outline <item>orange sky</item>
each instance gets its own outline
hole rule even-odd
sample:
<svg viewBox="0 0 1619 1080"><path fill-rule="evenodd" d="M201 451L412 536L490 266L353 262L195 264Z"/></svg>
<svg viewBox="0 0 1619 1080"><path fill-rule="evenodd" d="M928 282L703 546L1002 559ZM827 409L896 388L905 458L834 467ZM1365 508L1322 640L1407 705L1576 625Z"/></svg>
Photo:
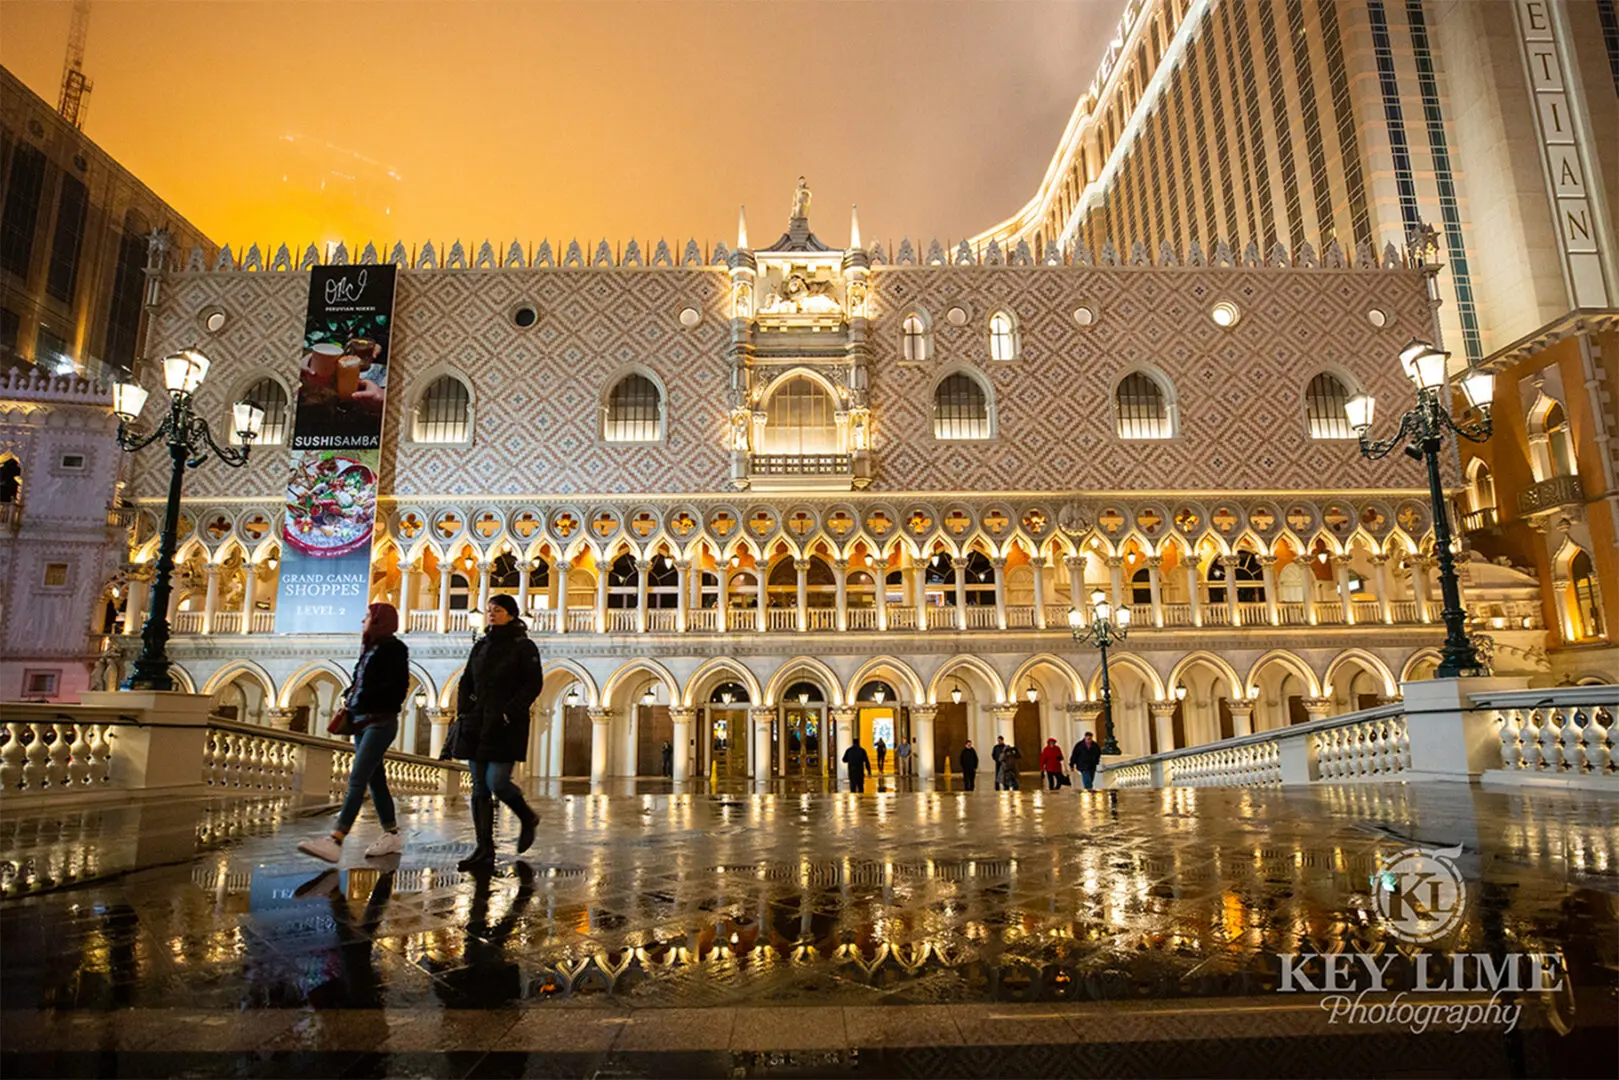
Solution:
<svg viewBox="0 0 1619 1080"><path fill-rule="evenodd" d="M961 238L1007 217L1032 195L1078 96L1085 88L1122 9L1122 0L930 0L798 3L787 0L641 0L637 2L214 2L94 0L85 67L94 84L86 132L216 241L234 245L318 240L499 241L696 238L734 242L737 204L747 203L753 243L763 245L784 227L796 177L806 173L814 193L811 222L828 243L846 242L849 204L858 202L865 239ZM46 99L56 100L71 4L0 0L0 61Z"/></svg>

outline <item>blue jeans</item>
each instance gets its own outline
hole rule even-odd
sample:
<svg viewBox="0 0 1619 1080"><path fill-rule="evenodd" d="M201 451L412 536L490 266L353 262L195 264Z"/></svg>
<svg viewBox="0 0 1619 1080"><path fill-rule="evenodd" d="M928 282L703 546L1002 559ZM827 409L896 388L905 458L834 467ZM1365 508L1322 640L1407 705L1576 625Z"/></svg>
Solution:
<svg viewBox="0 0 1619 1080"><path fill-rule="evenodd" d="M365 791L369 787L376 812L384 829L396 827L396 809L386 781L384 755L396 737L398 730L398 717L390 717L366 724L354 734L355 751L346 794L338 819L336 831L346 834L353 826L364 800Z"/></svg>
<svg viewBox="0 0 1619 1080"><path fill-rule="evenodd" d="M472 781L472 796L474 800L495 797L520 814L526 805L519 788L511 780L514 767L514 762L491 762L467 761Z"/></svg>
<svg viewBox="0 0 1619 1080"><path fill-rule="evenodd" d="M1096 771L1094 768L1089 769L1081 768L1079 769L1082 779L1084 790L1092 790L1094 786L1095 775Z"/></svg>

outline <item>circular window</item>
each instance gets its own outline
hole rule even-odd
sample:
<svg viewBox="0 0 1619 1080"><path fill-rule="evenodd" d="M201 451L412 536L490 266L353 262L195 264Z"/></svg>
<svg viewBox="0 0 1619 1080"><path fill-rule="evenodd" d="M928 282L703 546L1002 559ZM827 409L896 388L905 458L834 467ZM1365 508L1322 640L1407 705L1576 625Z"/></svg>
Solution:
<svg viewBox="0 0 1619 1080"><path fill-rule="evenodd" d="M1090 306L1079 306L1074 312L1074 317L1079 326L1090 326L1094 324L1096 320L1096 313Z"/></svg>
<svg viewBox="0 0 1619 1080"><path fill-rule="evenodd" d="M228 318L225 312L217 308L211 308L204 311L202 315L203 327L210 333L219 333L227 324Z"/></svg>
<svg viewBox="0 0 1619 1080"><path fill-rule="evenodd" d="M1377 308L1373 308L1368 311L1367 316L1370 323L1375 327L1380 329L1386 327L1389 322L1389 315L1384 311Z"/></svg>
<svg viewBox="0 0 1619 1080"><path fill-rule="evenodd" d="M965 309L959 306L952 306L946 313L946 319L950 326L962 326L966 324L968 320L968 315Z"/></svg>
<svg viewBox="0 0 1619 1080"><path fill-rule="evenodd" d="M525 329L534 325L538 319L538 312L532 304L522 304L514 310L511 317L514 324L519 328Z"/></svg>
<svg viewBox="0 0 1619 1080"><path fill-rule="evenodd" d="M76 170L80 172L86 172L88 168L88 162L83 154L75 154L73 158L73 164Z"/></svg>
<svg viewBox="0 0 1619 1080"><path fill-rule="evenodd" d="M1236 324L1240 316L1238 308L1232 303L1228 301L1221 301L1212 308L1210 314L1211 319L1219 326L1228 328Z"/></svg>
<svg viewBox="0 0 1619 1080"><path fill-rule="evenodd" d="M681 325L689 329L696 326L700 321L701 316L698 310L694 307L689 306L684 308L679 312L678 319Z"/></svg>

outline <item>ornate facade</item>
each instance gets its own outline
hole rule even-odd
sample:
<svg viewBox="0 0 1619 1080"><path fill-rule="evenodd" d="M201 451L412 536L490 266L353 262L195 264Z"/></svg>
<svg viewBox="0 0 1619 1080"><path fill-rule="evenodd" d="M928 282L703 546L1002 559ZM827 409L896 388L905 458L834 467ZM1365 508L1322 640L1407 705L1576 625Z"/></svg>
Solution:
<svg viewBox="0 0 1619 1080"><path fill-rule="evenodd" d="M1340 416L1344 393L1399 394L1397 348L1433 326L1424 271L1394 252L1299 251L1249 266L1223 249L1156 264L1115 255L930 248L827 245L810 230L802 188L787 232L767 247L656 246L480 249L389 253L400 266L371 593L401 606L421 692L400 735L406 748L437 750L478 611L492 591L514 594L539 638L549 674L537 711L530 770L545 775L656 773L665 741L679 770L760 775L819 771L850 738L914 738L927 774L967 739L1031 743L1099 727L1099 668L1068 630L1069 607L1088 613L1093 589L1134 608L1136 627L1111 664L1119 738L1131 755L1368 705L1431 667L1439 635L1422 475L1406 460L1364 461ZM343 680L355 636L273 634L283 456L271 442L244 471L200 470L189 477L171 650L183 680L243 718L295 728L321 724ZM215 363L198 401L205 416L271 377L291 399L312 250L299 259L284 248L273 256L175 252L163 272L149 355L199 341ZM127 492L135 508L125 625L139 623L164 479L138 459ZM1503 593L1513 624L1498 628L1497 664L1534 669L1539 622L1532 584Z"/></svg>

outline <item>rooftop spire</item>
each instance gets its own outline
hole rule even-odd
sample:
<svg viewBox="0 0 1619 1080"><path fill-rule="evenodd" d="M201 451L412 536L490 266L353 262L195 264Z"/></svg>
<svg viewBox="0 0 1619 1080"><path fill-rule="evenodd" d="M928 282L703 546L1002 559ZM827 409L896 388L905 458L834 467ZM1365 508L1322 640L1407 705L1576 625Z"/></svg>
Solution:
<svg viewBox="0 0 1619 1080"><path fill-rule="evenodd" d="M749 248L745 212L745 204L739 208L739 216L737 234L737 249L743 249Z"/></svg>
<svg viewBox="0 0 1619 1080"><path fill-rule="evenodd" d="M858 216L858 209L857 205L851 205L851 212L850 237L849 246L851 250L861 248L861 239Z"/></svg>

